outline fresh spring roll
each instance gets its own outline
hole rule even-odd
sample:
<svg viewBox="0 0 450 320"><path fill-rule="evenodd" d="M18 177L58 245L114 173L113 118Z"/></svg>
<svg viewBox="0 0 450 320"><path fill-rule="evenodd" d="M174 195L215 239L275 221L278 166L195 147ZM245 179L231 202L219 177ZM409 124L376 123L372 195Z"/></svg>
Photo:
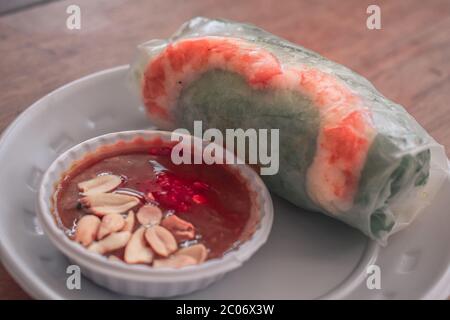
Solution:
<svg viewBox="0 0 450 320"><path fill-rule="evenodd" d="M181 128L192 130L194 120L202 120L204 129L217 128L224 132L228 128L280 129L279 173L262 177L272 192L300 207L327 214L360 230L384 245L389 235L407 226L430 201L443 180L443 172L447 170L447 159L444 151L403 108L384 97L364 78L348 69L298 45L293 44L253 26L229 21L195 18L183 25L174 36L166 40L153 40L140 45L138 57L130 69L130 77L138 91L152 121L161 129L170 130Z"/></svg>

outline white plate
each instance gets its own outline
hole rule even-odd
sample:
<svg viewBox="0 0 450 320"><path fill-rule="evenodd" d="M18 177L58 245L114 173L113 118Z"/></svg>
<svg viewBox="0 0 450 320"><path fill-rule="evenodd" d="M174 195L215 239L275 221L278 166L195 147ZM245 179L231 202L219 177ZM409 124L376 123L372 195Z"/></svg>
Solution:
<svg viewBox="0 0 450 320"><path fill-rule="evenodd" d="M450 181L447 181L431 206L407 229L391 237L387 248L381 248L354 229L321 214L305 212L274 195L275 218L272 232L266 245L240 269L227 275L223 279L206 289L184 297L191 299L300 299L323 298L390 299L445 298L450 294L450 233L448 229L450 222ZM146 128L150 126L143 109L125 85L126 65L85 77L67 85L46 96L27 109L5 132L0 142L0 250L3 263L20 285L34 297L52 299L91 299L126 298L102 288L83 278L81 290L68 290L66 286L68 260L49 242L37 223L35 213L36 191L42 174L59 153L84 140L109 132ZM381 270L381 289L369 290L366 285L366 267L371 264L377 264Z"/></svg>

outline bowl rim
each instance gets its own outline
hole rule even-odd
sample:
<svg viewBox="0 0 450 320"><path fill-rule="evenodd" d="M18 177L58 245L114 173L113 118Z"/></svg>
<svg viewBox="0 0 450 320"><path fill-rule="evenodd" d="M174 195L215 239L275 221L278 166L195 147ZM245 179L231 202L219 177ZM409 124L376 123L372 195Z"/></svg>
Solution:
<svg viewBox="0 0 450 320"><path fill-rule="evenodd" d="M224 273L238 268L256 252L267 240L271 230L273 221L273 203L269 192L258 174L247 165L239 164L229 164L237 172L246 179L248 188L256 194L256 201L260 209L260 220L258 226L250 238L233 250L218 258L208 260L201 264L177 269L173 268L155 268L142 264L130 264L120 261L111 261L106 256L91 252L81 245L71 240L57 224L54 218L51 201L56 183L61 179L61 175L68 170L75 161L81 159L86 155L93 152L100 146L112 144L121 140L130 141L138 137L149 139L157 137L169 142L172 131L150 130L136 130L115 132L102 135L84 141L66 150L53 161L42 177L37 198L37 215L45 233L56 247L69 259L103 274L115 277L139 281L161 282L171 280L186 281L208 277ZM229 153L236 159L235 155L223 147L225 154ZM192 136L187 136L196 139L200 139ZM57 174L58 169L62 172Z"/></svg>

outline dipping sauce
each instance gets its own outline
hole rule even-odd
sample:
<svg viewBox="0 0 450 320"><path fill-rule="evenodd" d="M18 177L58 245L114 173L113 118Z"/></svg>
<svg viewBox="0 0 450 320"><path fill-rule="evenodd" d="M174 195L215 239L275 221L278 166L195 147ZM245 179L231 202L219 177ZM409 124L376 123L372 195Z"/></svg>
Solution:
<svg viewBox="0 0 450 320"><path fill-rule="evenodd" d="M176 165L171 162L171 144L158 139L151 142L138 139L132 142L120 142L110 146L103 147L74 164L70 170L66 172L56 187L54 197L54 212L57 221L71 239L77 240L77 229L82 218L87 215L93 215L86 232L94 232L92 224L104 225L110 209L126 220L131 210L137 217L130 231L132 235L142 228L152 228L152 225L142 225L139 220L140 210L144 207L154 209L162 214L158 225L171 231L169 221L179 220L191 225L194 231L186 236L172 232L176 241L177 250L199 244L203 245L207 253L205 260L220 257L226 252L236 247L253 233L258 219L252 212L251 194L240 176L226 165L186 164ZM152 261L167 259L176 251L170 249L171 243L164 232L154 233L155 248L162 242L163 255L158 254L159 250L151 250L153 255ZM107 256L113 256L125 261L126 245L116 249L112 246L98 252ZM85 246L90 248L103 240L98 237L98 225L90 240ZM122 204L114 202L114 195L123 195L131 197L134 202ZM113 203L99 201L106 192ZM148 263L148 257L140 261L133 263ZM123 226L112 233L121 233ZM144 240L144 246L153 247ZM80 186L87 186L85 190L80 190ZM106 225L113 226L111 220ZM107 191L109 184L113 189ZM107 234L103 239L109 238Z"/></svg>

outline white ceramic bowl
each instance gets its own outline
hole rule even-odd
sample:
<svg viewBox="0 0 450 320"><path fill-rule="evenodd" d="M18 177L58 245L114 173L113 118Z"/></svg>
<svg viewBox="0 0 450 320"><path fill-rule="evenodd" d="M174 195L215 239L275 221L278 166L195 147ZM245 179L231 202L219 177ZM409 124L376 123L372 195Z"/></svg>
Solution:
<svg viewBox="0 0 450 320"><path fill-rule="evenodd" d="M111 261L104 256L89 251L77 243L69 239L62 229L56 224L52 210L52 198L55 185L75 161L82 159L85 155L94 151L101 146L113 144L118 141L130 141L136 137L140 137L149 140L159 137L164 141L170 141L171 133L162 131L145 130L127 131L103 135L81 143L60 155L51 165L44 175L40 186L38 198L38 216L45 232L54 245L74 263L80 267L83 274L95 282L111 290L124 294L147 297L167 297L180 295L204 288L220 278L226 273L239 267L247 260L266 242L272 226L273 216L273 205L268 191L259 176L248 166L230 164L230 169L242 177L247 183L248 190L253 193L252 200L252 210L256 210L260 218L258 227L251 237L236 249L226 254L221 258L208 260L203 264L176 269L157 269L143 265L129 265L123 262Z"/></svg>

